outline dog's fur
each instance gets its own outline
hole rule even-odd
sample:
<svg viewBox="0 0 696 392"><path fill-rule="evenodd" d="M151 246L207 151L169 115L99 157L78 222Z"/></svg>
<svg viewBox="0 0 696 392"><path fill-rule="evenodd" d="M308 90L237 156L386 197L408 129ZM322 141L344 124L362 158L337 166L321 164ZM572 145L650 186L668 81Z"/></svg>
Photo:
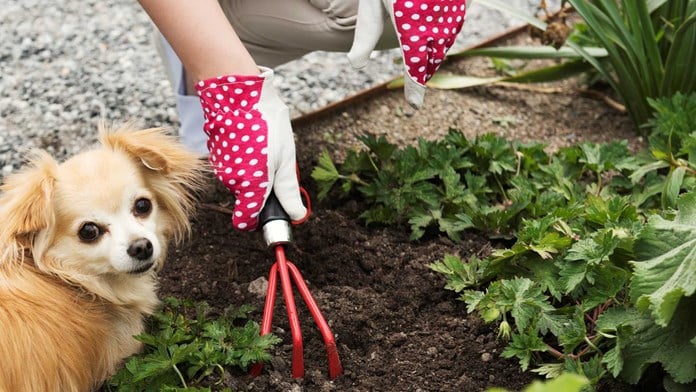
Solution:
<svg viewBox="0 0 696 392"><path fill-rule="evenodd" d="M195 204L195 195L202 177L203 162L159 129L137 130L128 129L108 130L102 127L100 133L101 147L75 156L60 165L45 152L37 152L27 168L7 178L0 195L0 371L0 391L92 391L116 371L124 358L140 350L141 345L133 336L143 332L143 316L151 314L158 303L155 274L165 260L167 247L170 241L179 241L190 233L189 218ZM89 229L99 228L97 238L92 240ZM151 200L149 211L142 199ZM95 225L84 229L87 222Z"/></svg>

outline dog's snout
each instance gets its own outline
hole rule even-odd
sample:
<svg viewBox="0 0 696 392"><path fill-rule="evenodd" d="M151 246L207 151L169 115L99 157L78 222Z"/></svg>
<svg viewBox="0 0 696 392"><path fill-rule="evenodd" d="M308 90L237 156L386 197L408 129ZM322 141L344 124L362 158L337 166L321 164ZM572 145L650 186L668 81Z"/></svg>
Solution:
<svg viewBox="0 0 696 392"><path fill-rule="evenodd" d="M150 240L145 238L141 238L132 242L129 246L127 250L128 255L135 258L139 260L144 260L148 259L152 256L153 252L153 246Z"/></svg>

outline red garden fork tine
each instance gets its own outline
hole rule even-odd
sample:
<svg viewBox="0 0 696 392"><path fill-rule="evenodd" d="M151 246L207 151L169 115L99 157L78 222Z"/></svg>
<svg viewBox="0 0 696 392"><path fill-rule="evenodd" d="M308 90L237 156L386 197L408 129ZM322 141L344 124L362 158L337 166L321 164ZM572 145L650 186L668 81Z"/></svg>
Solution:
<svg viewBox="0 0 696 392"><path fill-rule="evenodd" d="M291 278L288 269L288 264L285 255L283 245L279 245L275 247L276 259L276 263L280 277L282 290L288 315L293 344L292 359L292 376L295 378L301 378L304 374L303 341L302 335L291 283Z"/></svg>
<svg viewBox="0 0 696 392"><path fill-rule="evenodd" d="M289 261L287 263L292 277L302 297L314 319L320 331L326 347L329 369L329 378L333 379L339 376L343 371L338 354L334 336L315 301L298 268Z"/></svg>

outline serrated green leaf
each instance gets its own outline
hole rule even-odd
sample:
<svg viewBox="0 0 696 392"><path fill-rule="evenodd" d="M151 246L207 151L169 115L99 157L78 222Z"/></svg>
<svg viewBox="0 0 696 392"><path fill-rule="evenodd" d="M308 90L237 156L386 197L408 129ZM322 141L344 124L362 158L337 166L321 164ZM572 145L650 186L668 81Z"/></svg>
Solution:
<svg viewBox="0 0 696 392"><path fill-rule="evenodd" d="M175 345L169 346L168 349L171 359L171 363L175 364L179 363L185 360L190 355L194 352L200 348L194 343L189 344Z"/></svg>
<svg viewBox="0 0 696 392"><path fill-rule="evenodd" d="M560 269L560 275L566 294L576 290L583 281L587 280L590 285L594 285L597 273L592 271L601 264L608 262L619 243L619 238L614 236L612 231L602 231L591 237L579 240L568 250L564 261L557 261L556 263Z"/></svg>
<svg viewBox="0 0 696 392"><path fill-rule="evenodd" d="M460 299L466 303L467 307L467 313L471 313L475 312L481 302L485 298L485 294L483 292L475 290L464 290Z"/></svg>
<svg viewBox="0 0 696 392"><path fill-rule="evenodd" d="M606 371L603 366L599 355L594 355L582 361L577 361L581 370L580 374L581 374L588 378L592 385L596 385L604 375L605 375Z"/></svg>
<svg viewBox="0 0 696 392"><path fill-rule="evenodd" d="M330 181L335 180L339 178L339 174L337 169L333 162L328 150L322 150L318 158L318 165L312 173L312 178L318 181Z"/></svg>
<svg viewBox="0 0 696 392"><path fill-rule="evenodd" d="M611 265L603 265L596 270L595 278L593 283L585 288L585 294L581 306L583 311L589 311L611 299L615 299L621 290L625 288L629 278L629 272L622 268Z"/></svg>
<svg viewBox="0 0 696 392"><path fill-rule="evenodd" d="M638 219L635 207L630 204L628 199L624 197L615 196L608 198L604 198L589 194L586 199L586 211L585 218L589 221L605 227L611 227L621 225L623 220L627 220L634 221Z"/></svg>
<svg viewBox="0 0 696 392"><path fill-rule="evenodd" d="M535 380L522 391L525 392L581 392L591 384L587 378L577 374L569 373L564 373L555 377L551 380L545 381ZM502 388L489 388L486 392L507 392L507 390Z"/></svg>
<svg viewBox="0 0 696 392"><path fill-rule="evenodd" d="M553 254L557 254L566 248L571 244L571 239L556 232L548 232L538 242L529 245L530 250L534 251L544 259L551 259Z"/></svg>
<svg viewBox="0 0 696 392"><path fill-rule="evenodd" d="M615 373L623 361L620 375L630 383L638 383L645 369L652 363L660 363L672 378L681 383L687 383L696 380L696 344L685 344L696 337L696 331L693 327L696 322L696 313L692 311L696 305L696 298L691 297L681 301L670 322L664 327L657 325L651 317L634 309L621 309L613 308L602 314L597 322L598 330L616 335L618 351L605 360Z"/></svg>
<svg viewBox="0 0 696 392"><path fill-rule="evenodd" d="M659 160L661 161L654 161L650 163L646 164L642 166L631 174L629 178L636 185L640 180L644 178L646 174L662 169L666 168L670 166L668 162Z"/></svg>
<svg viewBox="0 0 696 392"><path fill-rule="evenodd" d="M398 149L394 144L388 142L384 136L375 137L374 135L363 135L358 137L358 140L362 142L376 157L378 161L383 162L389 162L393 155Z"/></svg>
<svg viewBox="0 0 696 392"><path fill-rule="evenodd" d="M172 369L173 361L167 356L153 356L146 357L143 361L135 361L131 367L128 370L133 374L132 381L135 382L141 381L169 371Z"/></svg>
<svg viewBox="0 0 696 392"><path fill-rule="evenodd" d="M541 316L546 312L552 311L555 308L548 302L548 298L542 291L540 285L527 278L516 278L509 280L500 280L495 282L489 286L488 296L500 307L510 312L515 321L519 331L526 331L528 326L535 325Z"/></svg>
<svg viewBox="0 0 696 392"><path fill-rule="evenodd" d="M446 254L442 260L430 264L429 268L446 276L447 280L445 288L456 292L460 292L464 289L477 286L481 278L479 268L480 259L474 257L470 258L466 264L460 257L450 254Z"/></svg>
<svg viewBox="0 0 696 392"><path fill-rule="evenodd" d="M501 354L502 357L507 358L517 358L522 369L522 370L526 371L529 367L532 357L537 352L544 352L548 350L548 346L541 338L536 335L532 335L513 333L511 336L511 341Z"/></svg>
<svg viewBox="0 0 696 392"><path fill-rule="evenodd" d="M311 177L318 183L319 191L318 196L319 200L324 199L335 183L340 177L337 169L327 150L323 150L319 156L317 166L312 170Z"/></svg>
<svg viewBox="0 0 696 392"><path fill-rule="evenodd" d="M470 218L465 214L458 214L450 218L448 217L442 217L438 219L438 227L440 231L446 233L448 237L457 242L460 240L460 233L474 226Z"/></svg>
<svg viewBox="0 0 696 392"><path fill-rule="evenodd" d="M680 199L678 203L679 210L674 220L670 221L656 215L652 216L636 243L636 254L641 258L631 263L635 269L630 288L630 296L638 308L650 310L655 320L659 325L664 326L668 324L679 302L683 297L693 295L696 290L696 193L689 193Z"/></svg>
<svg viewBox="0 0 696 392"><path fill-rule="evenodd" d="M550 319L547 323L549 329L558 339L559 344L563 347L565 353L572 353L579 344L586 338L587 334L583 311L577 307L566 307L555 311L555 314L549 314L546 318ZM543 334L543 330L539 331Z"/></svg>
<svg viewBox="0 0 696 392"><path fill-rule="evenodd" d="M544 292L548 291L555 299L560 300L562 296L562 288L559 276L559 269L554 262L550 261L546 262L540 262L537 260L532 259L519 263L525 268L530 271L535 280Z"/></svg>
<svg viewBox="0 0 696 392"><path fill-rule="evenodd" d="M606 365L607 369L615 378L619 376L623 367L623 358L620 346L616 345L605 353L601 361Z"/></svg>
<svg viewBox="0 0 696 392"><path fill-rule="evenodd" d="M564 370L562 363L545 363L537 366L537 368L531 370L532 372L543 376L548 379L553 379L558 377L562 375Z"/></svg>

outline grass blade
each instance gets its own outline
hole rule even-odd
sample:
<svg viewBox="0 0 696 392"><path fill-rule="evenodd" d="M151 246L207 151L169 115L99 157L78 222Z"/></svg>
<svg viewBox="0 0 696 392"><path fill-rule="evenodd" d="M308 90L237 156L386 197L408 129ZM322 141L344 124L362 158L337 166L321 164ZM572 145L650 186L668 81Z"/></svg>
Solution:
<svg viewBox="0 0 696 392"><path fill-rule="evenodd" d="M576 60L574 61L568 61L561 64L555 65L517 74L517 75L503 79L507 82L528 83L534 83L549 82L559 80L566 79L575 75L587 72L592 70L593 66L586 62L581 60Z"/></svg>
<svg viewBox="0 0 696 392"><path fill-rule="evenodd" d="M548 82L565 79L578 74L590 71L594 68L585 61L580 60L576 60L517 74L511 77L502 77L484 78L460 75L448 74L437 74L427 83L428 87L440 89L462 89L479 86L494 84L498 82L533 83L537 83ZM388 84L387 88L399 88L403 86L403 79L400 78Z"/></svg>
<svg viewBox="0 0 696 392"><path fill-rule="evenodd" d="M665 76L662 82L661 90L662 96L670 96L679 91L687 93L696 90L696 74L693 70L694 55L696 52L696 10L682 23L675 33L674 39L665 61Z"/></svg>
<svg viewBox="0 0 696 392"><path fill-rule="evenodd" d="M648 12L651 14L660 7L668 1L666 0L646 0Z"/></svg>
<svg viewBox="0 0 696 392"><path fill-rule="evenodd" d="M470 76L447 74L435 74L428 82L426 86L439 89L460 89L478 86L491 84L504 79L503 77L483 78ZM404 83L403 77L390 82L387 86L389 88L398 88L403 87Z"/></svg>
<svg viewBox="0 0 696 392"><path fill-rule="evenodd" d="M461 57L481 56L512 59L545 59L568 58L581 58L582 56L575 50L569 47L563 47L557 50L550 46L504 46L500 47L490 47L469 49L453 53L448 56ZM606 49L599 47L585 47L585 52L596 58L605 57L609 54Z"/></svg>

